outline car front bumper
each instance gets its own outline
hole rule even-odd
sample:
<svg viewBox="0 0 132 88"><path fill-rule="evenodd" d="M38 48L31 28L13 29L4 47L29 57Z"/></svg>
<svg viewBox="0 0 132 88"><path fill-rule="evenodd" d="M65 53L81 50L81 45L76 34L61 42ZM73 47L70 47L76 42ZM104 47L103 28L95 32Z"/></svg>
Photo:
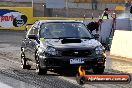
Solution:
<svg viewBox="0 0 132 88"><path fill-rule="evenodd" d="M103 55L97 55L99 56L95 56L83 57L65 57L67 56L63 57L64 56L58 57L51 57L39 56L40 60L40 64L42 68L48 68L46 69L55 68L59 68L70 69L74 69L79 67L80 66L84 67L85 68L90 68L100 66L98 67L103 67L104 69L104 65L106 57ZM83 60L80 62L76 62L76 61L73 63L72 64L70 60L76 60L74 59Z"/></svg>

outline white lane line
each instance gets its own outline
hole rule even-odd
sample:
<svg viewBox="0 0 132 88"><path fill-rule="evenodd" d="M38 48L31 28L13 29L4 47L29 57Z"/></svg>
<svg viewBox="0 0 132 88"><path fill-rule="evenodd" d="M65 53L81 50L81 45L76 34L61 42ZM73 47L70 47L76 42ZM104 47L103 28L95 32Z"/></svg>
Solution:
<svg viewBox="0 0 132 88"><path fill-rule="evenodd" d="M0 88L14 88L10 86L0 82Z"/></svg>

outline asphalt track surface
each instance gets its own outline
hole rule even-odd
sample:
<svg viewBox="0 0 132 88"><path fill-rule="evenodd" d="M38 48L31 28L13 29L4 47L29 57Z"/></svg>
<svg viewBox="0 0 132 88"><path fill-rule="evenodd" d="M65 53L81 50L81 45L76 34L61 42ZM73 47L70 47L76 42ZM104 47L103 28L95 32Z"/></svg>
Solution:
<svg viewBox="0 0 132 88"><path fill-rule="evenodd" d="M20 66L20 47L22 39L25 37L25 32L23 31L16 31L4 30L0 30L0 88L39 88L132 88L132 82L131 82L128 84L107 84L109 83L101 84L91 84L93 83L83 85L79 85L76 81L76 77L72 75L67 75L67 73L63 74L61 74L49 71L47 75L43 75L41 76L36 74L35 71L35 67L34 67L30 70L23 70ZM107 55L106 68L104 74L122 74L129 73L131 76L132 74L132 64L131 62L127 62L111 59L107 53ZM86 74L90 74L93 72L90 70L86 72L88 73ZM3 86L6 85L6 87Z"/></svg>

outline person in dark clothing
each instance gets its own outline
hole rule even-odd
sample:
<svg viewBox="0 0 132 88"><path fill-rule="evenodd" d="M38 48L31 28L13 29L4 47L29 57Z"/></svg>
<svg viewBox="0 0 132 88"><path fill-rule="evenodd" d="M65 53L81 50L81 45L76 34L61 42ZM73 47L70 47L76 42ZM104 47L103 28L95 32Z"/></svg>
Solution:
<svg viewBox="0 0 132 88"><path fill-rule="evenodd" d="M130 6L130 12L132 15L132 6Z"/></svg>
<svg viewBox="0 0 132 88"><path fill-rule="evenodd" d="M106 15L107 19L109 19L108 15L109 13L109 9L107 8L106 7L103 13L102 20Z"/></svg>
<svg viewBox="0 0 132 88"><path fill-rule="evenodd" d="M90 30L91 34L95 29L97 35L98 33L99 35L99 28L101 24L103 21L104 20L100 19L96 22L95 20L95 22L91 22L87 25L87 29Z"/></svg>
<svg viewBox="0 0 132 88"><path fill-rule="evenodd" d="M125 3L126 10L129 10L131 5L131 3L132 2L128 1Z"/></svg>

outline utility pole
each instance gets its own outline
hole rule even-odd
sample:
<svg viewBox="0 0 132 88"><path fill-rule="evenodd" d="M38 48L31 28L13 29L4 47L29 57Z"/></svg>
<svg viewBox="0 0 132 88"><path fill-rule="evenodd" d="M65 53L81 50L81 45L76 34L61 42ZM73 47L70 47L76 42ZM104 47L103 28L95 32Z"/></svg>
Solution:
<svg viewBox="0 0 132 88"><path fill-rule="evenodd" d="M32 0L32 9L34 6L34 0Z"/></svg>
<svg viewBox="0 0 132 88"><path fill-rule="evenodd" d="M32 11L34 17L34 0L32 0Z"/></svg>
<svg viewBox="0 0 132 88"><path fill-rule="evenodd" d="M44 12L43 15L44 17L45 15L45 4L43 4L44 11L42 12Z"/></svg>
<svg viewBox="0 0 132 88"><path fill-rule="evenodd" d="M69 15L68 10L68 0L66 0L66 17L70 16Z"/></svg>

